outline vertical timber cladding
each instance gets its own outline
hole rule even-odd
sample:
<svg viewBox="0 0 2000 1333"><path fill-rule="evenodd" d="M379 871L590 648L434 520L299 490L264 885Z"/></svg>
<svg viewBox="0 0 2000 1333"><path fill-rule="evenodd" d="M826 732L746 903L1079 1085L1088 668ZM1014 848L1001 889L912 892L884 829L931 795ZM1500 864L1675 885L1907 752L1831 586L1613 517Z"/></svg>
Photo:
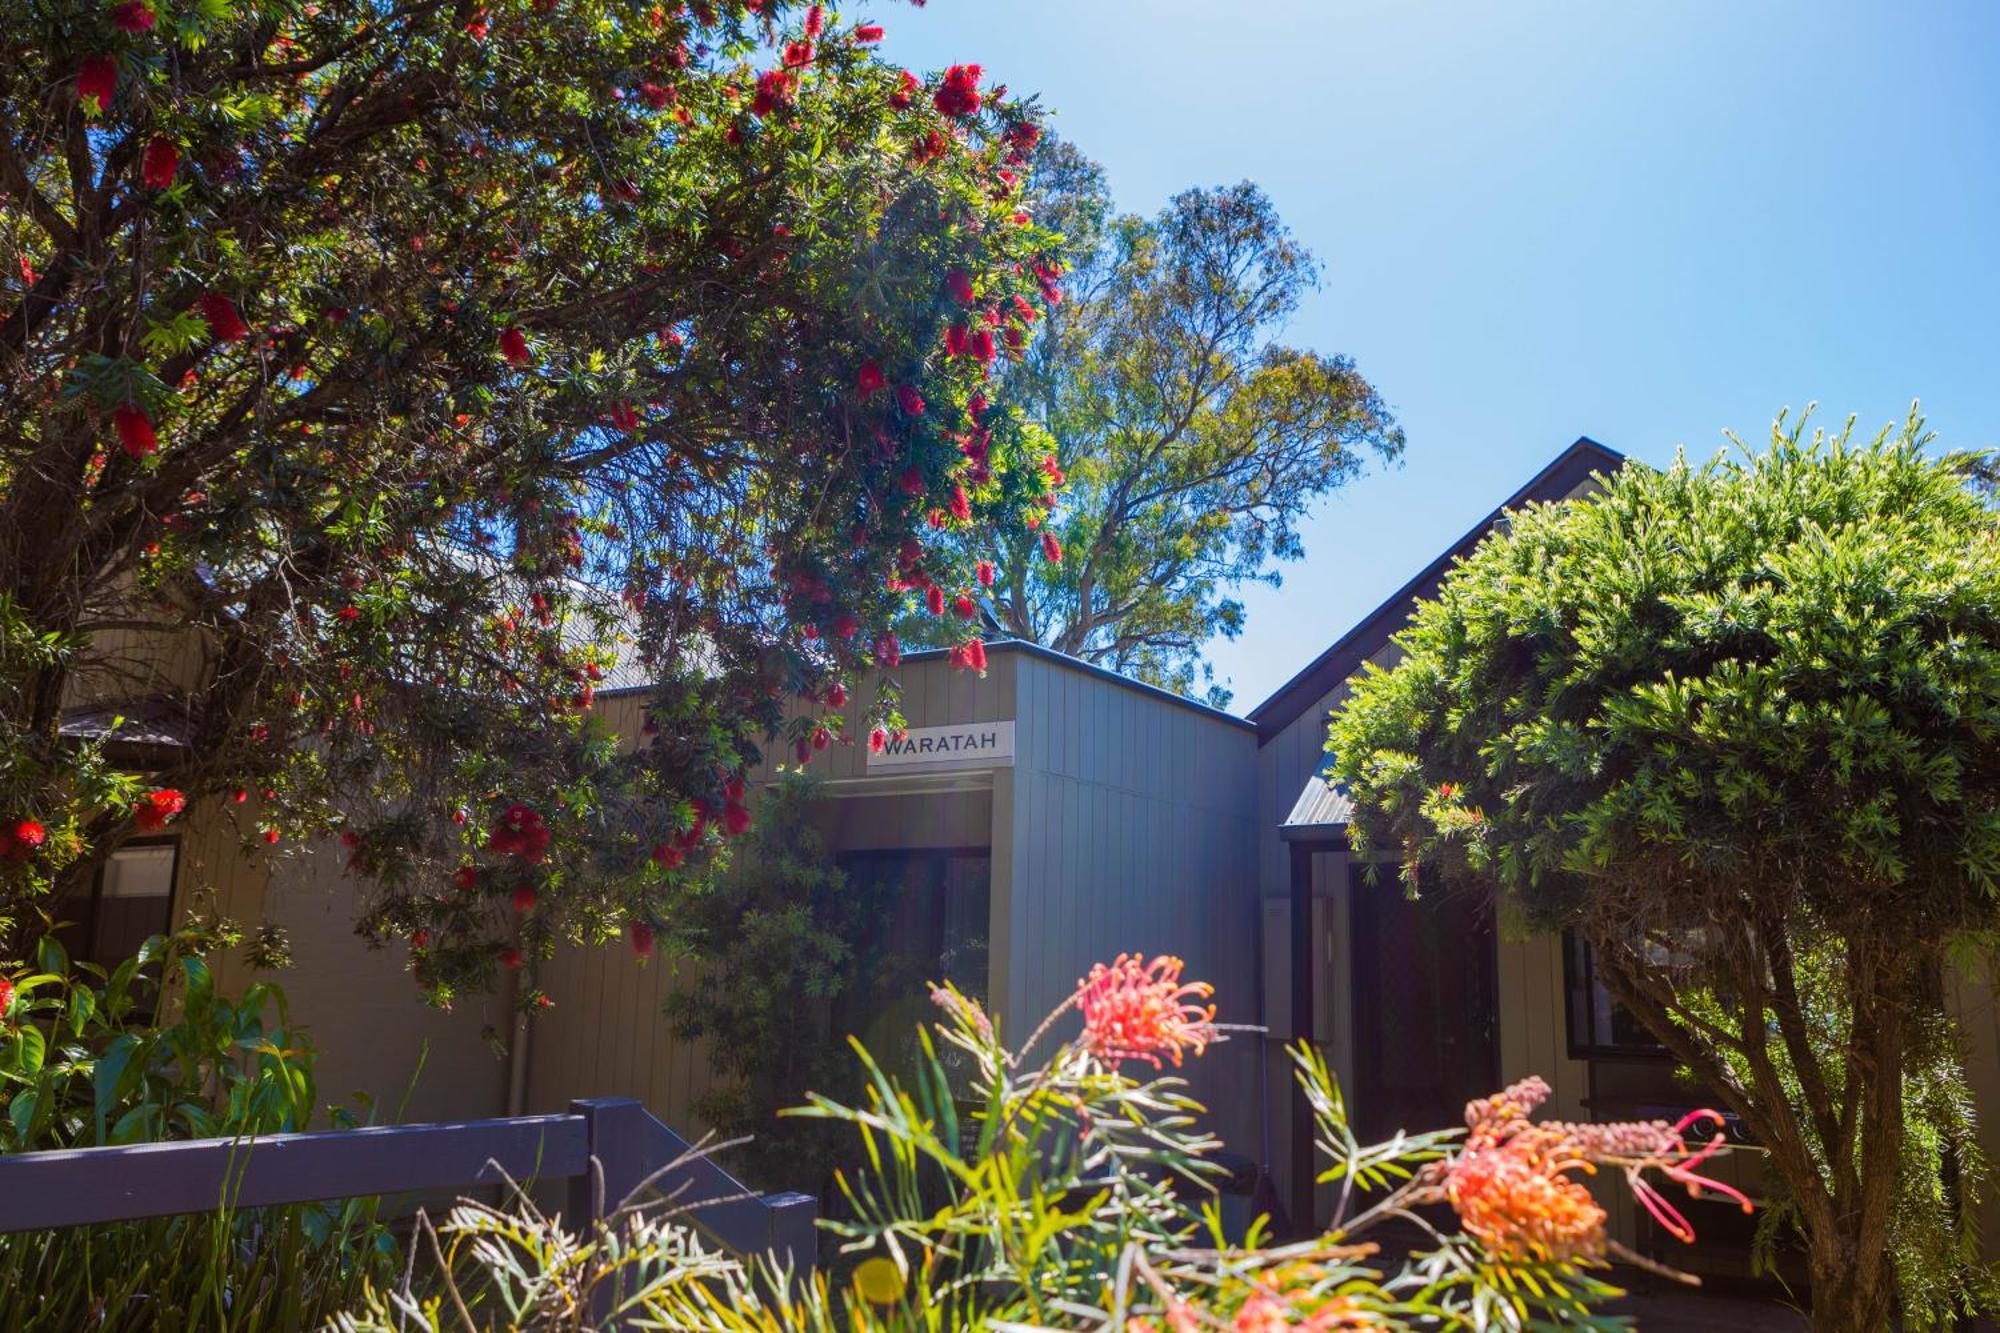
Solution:
<svg viewBox="0 0 2000 1333"><path fill-rule="evenodd" d="M996 894L995 992L1003 1031L1019 1036L1068 997L1090 966L1123 952L1184 957L1187 976L1214 984L1219 1022L1252 1025L1261 1021L1257 950L1259 912L1256 867L1255 733L1244 721L1045 651L1023 648L1010 653L1019 675L1012 769L998 769L996 827L1010 808L1011 891L1005 910ZM1181 1069L1229 1149L1260 1162L1265 1156L1257 1086L1258 1040L1241 1033Z"/></svg>

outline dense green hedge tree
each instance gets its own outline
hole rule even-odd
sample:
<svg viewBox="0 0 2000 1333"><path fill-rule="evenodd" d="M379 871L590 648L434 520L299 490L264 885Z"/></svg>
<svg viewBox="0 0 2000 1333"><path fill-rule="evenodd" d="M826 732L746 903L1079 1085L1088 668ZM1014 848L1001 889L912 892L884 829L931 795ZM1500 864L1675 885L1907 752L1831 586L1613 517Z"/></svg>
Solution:
<svg viewBox="0 0 2000 1333"><path fill-rule="evenodd" d="M1401 660L1363 677L1329 729L1336 772L1355 797L1357 845L1400 854L1412 889L1462 882L1492 890L1535 927L1581 932L1617 999L1744 1122L1764 1148L1807 1240L1815 1329L1870 1333L1889 1326L1893 1305L1920 1324L1982 1297L1965 1216L1940 1177L1939 1152L1958 1150L1976 1175L1943 986L1948 950L1987 939L2000 918L2000 523L1957 461L1931 458L1916 416L1867 444L1778 422L1768 451L1658 471L1628 466L1587 502L1529 508L1457 566L1400 637Z"/></svg>
<svg viewBox="0 0 2000 1333"><path fill-rule="evenodd" d="M1021 208L1009 176L1038 137L1029 107L985 86L977 65L922 79L877 57L878 25L784 0L0 0L0 944L0 959L22 956L40 911L123 842L207 798L239 811L253 846L342 829L373 893L367 928L410 941L419 978L442 997L544 953L561 934L646 940L676 891L746 819L738 777L796 694L827 705L789 744L831 737L848 681L899 654L883 632L914 593L974 586L942 536L950 527L1023 512L1045 483L1014 464L1018 432L983 360L954 353L965 323L1021 337L1057 278L1050 237ZM614 669L652 682L650 744L623 759L587 706Z"/></svg>

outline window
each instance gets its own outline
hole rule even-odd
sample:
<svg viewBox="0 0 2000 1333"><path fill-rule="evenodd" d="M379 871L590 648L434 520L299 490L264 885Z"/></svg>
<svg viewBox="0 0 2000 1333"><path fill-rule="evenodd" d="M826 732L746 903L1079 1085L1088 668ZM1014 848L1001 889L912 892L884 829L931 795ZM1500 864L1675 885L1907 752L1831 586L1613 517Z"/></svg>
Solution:
<svg viewBox="0 0 2000 1333"><path fill-rule="evenodd" d="M178 845L175 840L132 843L118 849L102 867L89 891L74 894L59 906L56 919L66 923L56 936L73 958L109 968L134 955L147 937L164 933L170 928Z"/></svg>
<svg viewBox="0 0 2000 1333"><path fill-rule="evenodd" d="M1633 1058L1670 1059L1668 1053L1616 999L1598 976L1594 952L1586 940L1565 932L1564 943L1569 1055L1573 1058ZM1672 966L1673 959L1658 949L1660 966Z"/></svg>
<svg viewBox="0 0 2000 1333"><path fill-rule="evenodd" d="M887 908L885 930L878 946L885 958L912 970L923 981L950 981L966 994L985 1001L988 983L988 945L990 902L990 854L986 848L959 850L920 849L845 853L837 859L842 870L856 883L880 889Z"/></svg>

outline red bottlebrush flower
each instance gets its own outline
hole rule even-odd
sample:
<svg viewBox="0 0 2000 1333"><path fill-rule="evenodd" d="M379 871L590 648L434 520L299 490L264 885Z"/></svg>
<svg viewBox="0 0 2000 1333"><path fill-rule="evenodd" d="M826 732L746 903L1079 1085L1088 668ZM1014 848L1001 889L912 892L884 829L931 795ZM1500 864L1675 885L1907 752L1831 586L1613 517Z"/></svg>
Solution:
<svg viewBox="0 0 2000 1333"><path fill-rule="evenodd" d="M89 113L102 114L109 109L116 91L117 69L114 59L107 55L86 56L80 65L77 80L77 92L80 101Z"/></svg>
<svg viewBox="0 0 2000 1333"><path fill-rule="evenodd" d="M899 485L904 493L913 496L922 495L925 489L925 482L920 470L913 465L900 474Z"/></svg>
<svg viewBox="0 0 2000 1333"><path fill-rule="evenodd" d="M885 633L877 638L873 646L873 656L878 665L894 667L900 664L900 642L895 634Z"/></svg>
<svg viewBox="0 0 2000 1333"><path fill-rule="evenodd" d="M22 819L7 829L0 829L0 857L10 862L18 863L28 860L46 840L46 830L42 824L32 819Z"/></svg>
<svg viewBox="0 0 2000 1333"><path fill-rule="evenodd" d="M15 987L13 982L4 976L0 976L0 1018L4 1016L11 1007L15 994Z"/></svg>
<svg viewBox="0 0 2000 1333"><path fill-rule="evenodd" d="M807 10L804 21L804 32L808 38L817 38L823 30L824 20L824 10L821 4L812 4Z"/></svg>
<svg viewBox="0 0 2000 1333"><path fill-rule="evenodd" d="M612 405L609 415L613 424L621 430L630 432L637 429L639 422L637 413L628 401L620 400Z"/></svg>
<svg viewBox="0 0 2000 1333"><path fill-rule="evenodd" d="M723 813L723 827L725 835L732 837L739 836L749 828L752 821L752 815L747 806L737 802L730 802L725 805Z"/></svg>
<svg viewBox="0 0 2000 1333"><path fill-rule="evenodd" d="M995 580L995 568L990 560L981 559L976 566L976 576L979 583L983 586L992 587Z"/></svg>
<svg viewBox="0 0 2000 1333"><path fill-rule="evenodd" d="M654 951L655 933L653 926L645 921L633 920L628 925L628 938L631 950L635 956L643 960L649 958Z"/></svg>
<svg viewBox="0 0 2000 1333"><path fill-rule="evenodd" d="M1044 457L1039 466L1051 486L1062 486L1066 481L1066 474L1060 466L1054 454Z"/></svg>
<svg viewBox="0 0 2000 1333"><path fill-rule="evenodd" d="M1215 1007L1197 1004L1214 993L1206 983L1182 983L1183 961L1164 954L1148 963L1139 955L1120 954L1111 966L1095 965L1073 995L1084 1021L1083 1045L1096 1058L1112 1065L1128 1059L1144 1060L1159 1068L1163 1055L1179 1066L1184 1049L1199 1054L1218 1037L1214 1024Z"/></svg>
<svg viewBox="0 0 2000 1333"><path fill-rule="evenodd" d="M144 0L127 0L111 9L109 17L114 26L129 34L140 34L150 30L155 25L156 15Z"/></svg>
<svg viewBox="0 0 2000 1333"><path fill-rule="evenodd" d="M452 874L452 882L456 888L462 891L471 891L477 887L480 875L479 869L476 865L466 864L458 867Z"/></svg>
<svg viewBox="0 0 2000 1333"><path fill-rule="evenodd" d="M918 390L911 384L906 383L899 386L896 391L897 401L904 413L912 417L922 416L925 410L925 402Z"/></svg>
<svg viewBox="0 0 2000 1333"><path fill-rule="evenodd" d="M641 99L651 109L656 111L663 110L673 101L675 94L673 89L650 82L641 82L638 91Z"/></svg>
<svg viewBox="0 0 2000 1333"><path fill-rule="evenodd" d="M891 106L897 109L908 109L913 104L914 94L921 87L921 82L911 71L903 70L900 75L897 89L890 94L888 100Z"/></svg>
<svg viewBox="0 0 2000 1333"><path fill-rule="evenodd" d="M525 964L525 956L520 948L511 945L502 949L498 955L498 961L505 968L509 970L517 970Z"/></svg>
<svg viewBox="0 0 2000 1333"><path fill-rule="evenodd" d="M953 611L959 618L969 620L975 616L977 611L976 603L968 593L960 593L953 603Z"/></svg>
<svg viewBox="0 0 2000 1333"><path fill-rule="evenodd" d="M666 843L655 845L650 854L650 858L654 864L668 870L676 869L684 862L685 852L680 847Z"/></svg>
<svg viewBox="0 0 2000 1333"><path fill-rule="evenodd" d="M420 951L428 947L430 936L428 930L420 927L412 932L409 938L410 948Z"/></svg>
<svg viewBox="0 0 2000 1333"><path fill-rule="evenodd" d="M814 751L822 751L830 745L832 738L830 730L823 726L815 728L810 734L809 738L811 746Z"/></svg>
<svg viewBox="0 0 2000 1333"><path fill-rule="evenodd" d="M537 897L535 889L531 886L523 885L514 890L511 901L516 914L525 915L533 911L536 905Z"/></svg>
<svg viewBox="0 0 2000 1333"><path fill-rule="evenodd" d="M959 304L970 305L975 301L974 286L970 275L964 268L954 268L947 273L945 280L945 287L948 295Z"/></svg>
<svg viewBox="0 0 2000 1333"><path fill-rule="evenodd" d="M517 326L510 326L499 335L499 349L510 364L519 367L524 367L530 364L533 359L522 330Z"/></svg>
<svg viewBox="0 0 2000 1333"><path fill-rule="evenodd" d="M969 496L962 485L954 485L950 503L950 514L959 522L969 522L972 517Z"/></svg>
<svg viewBox="0 0 2000 1333"><path fill-rule="evenodd" d="M926 604L932 615L943 616L945 608L944 590L938 585L932 583L926 593Z"/></svg>
<svg viewBox="0 0 2000 1333"><path fill-rule="evenodd" d="M196 308L218 341L234 343L248 336L249 329L233 302L220 292L208 291L197 298Z"/></svg>
<svg viewBox="0 0 2000 1333"><path fill-rule="evenodd" d="M869 738L869 750L874 753L880 753L884 751L888 738L887 734L884 728L878 726L871 730Z"/></svg>
<svg viewBox="0 0 2000 1333"><path fill-rule="evenodd" d="M855 27L853 35L856 42L864 44L871 44L881 41L884 36L884 30L882 26L877 24L862 24Z"/></svg>
<svg viewBox="0 0 2000 1333"><path fill-rule="evenodd" d="M988 409L988 403L983 393L976 393L967 401L967 413L976 426Z"/></svg>
<svg viewBox="0 0 2000 1333"><path fill-rule="evenodd" d="M770 70L759 77L751 107L752 113L759 116L767 116L777 109L790 104L797 85L797 76L787 70Z"/></svg>
<svg viewBox="0 0 2000 1333"><path fill-rule="evenodd" d="M119 437L121 446L128 455L136 459L144 457L157 451L157 438L153 424L145 412L135 405L128 403L115 407L112 414L114 427Z"/></svg>
<svg viewBox="0 0 2000 1333"><path fill-rule="evenodd" d="M984 363L990 363L996 358L996 346L990 329L982 327L973 332L968 340L967 354Z"/></svg>
<svg viewBox="0 0 2000 1333"><path fill-rule="evenodd" d="M490 22L488 12L482 9L475 13L469 21L465 24L464 31L476 41L484 41L490 30Z"/></svg>
<svg viewBox="0 0 2000 1333"><path fill-rule="evenodd" d="M1025 344L1025 335L1020 327L1016 325L1008 325L1003 334L1003 341L1009 349L1019 351Z"/></svg>
<svg viewBox="0 0 2000 1333"><path fill-rule="evenodd" d="M827 689L825 697L828 706L835 708L845 707L848 697L847 692L843 684L835 682Z"/></svg>
<svg viewBox="0 0 2000 1333"><path fill-rule="evenodd" d="M987 668L987 657L985 647L982 640L975 639L966 645L967 664L972 669L983 676Z"/></svg>
<svg viewBox="0 0 2000 1333"><path fill-rule="evenodd" d="M947 357L960 357L967 354L969 337L968 327L960 321L948 327L945 334L945 349Z"/></svg>
<svg viewBox="0 0 2000 1333"><path fill-rule="evenodd" d="M142 155L141 168L142 180L146 187L153 189L166 189L171 185L176 175L180 158L178 147L165 136L156 135L149 142Z"/></svg>
<svg viewBox="0 0 2000 1333"><path fill-rule="evenodd" d="M871 397L885 386L885 376L879 365L871 361L863 364L858 371L856 382L857 392L865 400Z"/></svg>
<svg viewBox="0 0 2000 1333"><path fill-rule="evenodd" d="M950 66L932 101L939 112L948 116L965 117L977 113L983 102L978 87L983 71L977 63Z"/></svg>
<svg viewBox="0 0 2000 1333"><path fill-rule="evenodd" d="M339 619L350 623L359 619L361 614L360 609L352 605L345 605L336 614Z"/></svg>
<svg viewBox="0 0 2000 1333"><path fill-rule="evenodd" d="M801 40L787 43L781 53L782 64L787 68L799 68L811 63L814 55L814 47L810 41Z"/></svg>
<svg viewBox="0 0 2000 1333"><path fill-rule="evenodd" d="M487 846L499 854L516 855L531 865L544 860L552 835L539 814L517 803L510 806L489 832Z"/></svg>
<svg viewBox="0 0 2000 1333"><path fill-rule="evenodd" d="M842 615L834 621L832 629L835 636L844 640L853 638L858 634L859 626L855 618L850 615Z"/></svg>
<svg viewBox="0 0 2000 1333"><path fill-rule="evenodd" d="M1063 550L1060 542L1053 532L1045 531L1042 535L1041 544L1045 558L1051 563L1060 564L1063 558Z"/></svg>

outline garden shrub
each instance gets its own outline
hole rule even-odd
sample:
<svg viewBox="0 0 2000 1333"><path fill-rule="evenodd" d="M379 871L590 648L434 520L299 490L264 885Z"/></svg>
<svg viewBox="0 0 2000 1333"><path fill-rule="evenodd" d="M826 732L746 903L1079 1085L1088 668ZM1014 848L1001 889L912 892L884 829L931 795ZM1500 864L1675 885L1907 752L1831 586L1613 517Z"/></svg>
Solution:
<svg viewBox="0 0 2000 1333"><path fill-rule="evenodd" d="M866 1092L855 1105L816 1096L794 1114L842 1126L860 1138L867 1167L841 1179L849 1216L824 1222L844 1260L804 1281L706 1248L673 1199L641 1191L582 1237L523 1200L509 1210L468 1203L449 1212L406 1277L334 1322L340 1333L439 1333L448 1329L583 1330L608 1313L644 1326L729 1333L799 1330L1070 1329L1120 1333L1217 1329L1525 1329L1562 1321L1609 1329L1624 1322L1592 1311L1616 1293L1604 1269L1621 1251L1605 1234L1605 1212L1578 1178L1597 1169L1621 1170L1647 1206L1677 1217L1649 1172L1698 1192L1735 1193L1696 1172L1721 1146L1713 1111L1668 1122L1574 1125L1530 1119L1548 1087L1535 1078L1467 1106L1467 1124L1364 1146L1354 1138L1340 1091L1309 1049L1294 1056L1317 1120L1324 1180L1340 1187L1340 1210L1325 1234L1276 1245L1261 1220L1241 1246L1227 1244L1212 1192L1215 1148L1180 1080L1165 1069L1218 1040L1205 985L1182 983L1179 960L1123 957L1098 969L1018 1048L1008 1048L985 1009L949 985L931 992L943 1018L919 1034L923 1057L907 1079L888 1072L856 1043ZM1377 1237L1394 1220L1416 1224L1430 1238L1399 1263L1386 1259ZM1082 1030L1049 1048L1043 1045L1072 1008ZM1439 1208L1458 1218L1456 1231L1438 1226Z"/></svg>
<svg viewBox="0 0 2000 1333"><path fill-rule="evenodd" d="M242 940L229 922L194 922L171 935L150 937L135 956L109 969L70 959L52 936L39 942L35 972L0 984L0 1144L6 1153L204 1138L236 1138L309 1129L314 1111L316 1050L307 1035L291 1027L282 990L267 981L254 982L234 999L217 991L208 955ZM375 1198L240 1211L219 1197L212 1212L0 1236L0 1333L66 1333L79 1328L142 1329L290 1330L316 1327L363 1291L363 1277L393 1274L399 1253ZM329 1118L336 1127L355 1125L355 1111L336 1107Z"/></svg>

